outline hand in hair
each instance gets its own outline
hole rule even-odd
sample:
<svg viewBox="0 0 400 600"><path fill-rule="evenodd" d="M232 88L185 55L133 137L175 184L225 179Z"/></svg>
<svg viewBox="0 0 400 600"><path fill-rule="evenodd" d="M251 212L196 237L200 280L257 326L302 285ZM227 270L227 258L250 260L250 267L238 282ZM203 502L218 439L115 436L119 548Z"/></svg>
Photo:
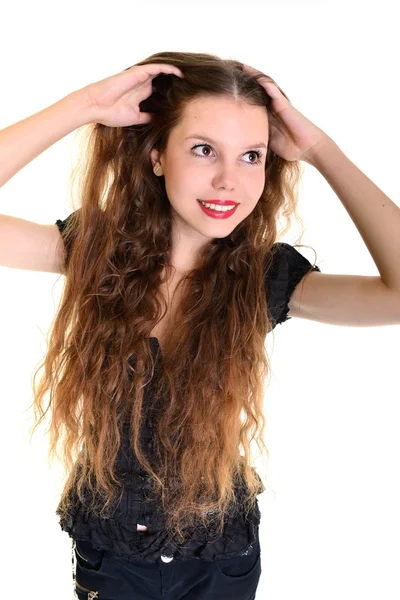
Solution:
<svg viewBox="0 0 400 600"><path fill-rule="evenodd" d="M243 63L242 67L244 71L254 76L270 97L272 101L271 106L271 111L269 115L270 131L270 137L269 146L272 151L283 159L290 161L304 160L306 163L315 151L318 145L330 138L327 134L308 119L294 107L271 78L263 75L255 69Z"/></svg>
<svg viewBox="0 0 400 600"><path fill-rule="evenodd" d="M86 94L91 108L92 121L111 127L120 127L144 124L151 122L151 113L140 112L139 104L153 93L152 80L160 74L168 74L185 77L180 69L172 65L161 63L150 63L143 65L135 65L128 69L82 88L81 92Z"/></svg>

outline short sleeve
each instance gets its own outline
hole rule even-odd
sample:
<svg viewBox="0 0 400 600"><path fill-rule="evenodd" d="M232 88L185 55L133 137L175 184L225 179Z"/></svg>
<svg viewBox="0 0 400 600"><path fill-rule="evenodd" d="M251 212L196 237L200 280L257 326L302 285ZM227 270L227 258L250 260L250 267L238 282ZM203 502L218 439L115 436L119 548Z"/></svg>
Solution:
<svg viewBox="0 0 400 600"><path fill-rule="evenodd" d="M59 219L55 222L60 232L61 236L63 240L66 251L66 267L68 266L71 254L73 244L74 236L74 226L76 223L76 218L78 211L75 211L68 216L64 221Z"/></svg>
<svg viewBox="0 0 400 600"><path fill-rule="evenodd" d="M266 274L265 283L269 316L272 322L272 329L278 324L285 322L292 317L288 317L290 298L296 287L302 278L310 271L316 271L321 272L320 268L311 264L302 254L289 244L282 242L274 244L273 261Z"/></svg>

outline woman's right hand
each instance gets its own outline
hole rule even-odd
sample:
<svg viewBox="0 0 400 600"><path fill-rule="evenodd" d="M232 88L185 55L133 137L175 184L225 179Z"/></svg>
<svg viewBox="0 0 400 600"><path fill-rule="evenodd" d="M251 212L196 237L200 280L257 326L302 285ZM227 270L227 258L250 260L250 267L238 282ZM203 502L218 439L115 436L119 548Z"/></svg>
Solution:
<svg viewBox="0 0 400 600"><path fill-rule="evenodd" d="M92 121L111 127L121 127L149 123L152 119L151 113L140 112L139 104L153 94L152 79L161 74L171 74L181 77L185 77L180 69L172 65L161 63L150 63L145 65L137 65L121 72L84 87L78 92L86 94L87 99L90 106Z"/></svg>

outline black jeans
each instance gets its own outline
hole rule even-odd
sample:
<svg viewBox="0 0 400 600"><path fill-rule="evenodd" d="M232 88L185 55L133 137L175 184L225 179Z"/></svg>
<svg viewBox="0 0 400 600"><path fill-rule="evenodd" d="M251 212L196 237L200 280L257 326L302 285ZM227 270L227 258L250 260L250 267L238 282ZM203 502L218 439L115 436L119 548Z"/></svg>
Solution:
<svg viewBox="0 0 400 600"><path fill-rule="evenodd" d="M72 549L73 557L73 574L75 594L79 600L90 600L96 598L100 600L254 600L261 573L261 550L257 530L257 541L251 554L239 556L231 559L221 559L211 562L194 559L183 561L172 560L165 562L161 557L153 564L134 562L115 557L111 552L104 550L98 551L87 541L73 541Z"/></svg>

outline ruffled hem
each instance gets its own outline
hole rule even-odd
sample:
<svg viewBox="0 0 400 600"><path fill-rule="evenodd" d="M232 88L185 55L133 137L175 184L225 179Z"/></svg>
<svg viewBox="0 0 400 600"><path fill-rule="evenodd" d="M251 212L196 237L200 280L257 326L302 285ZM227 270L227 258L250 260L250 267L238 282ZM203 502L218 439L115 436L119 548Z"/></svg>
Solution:
<svg viewBox="0 0 400 600"><path fill-rule="evenodd" d="M137 531L135 522L130 527L114 519L106 519L82 512L60 521L61 529L69 534L72 539L89 541L98 550L105 550L111 552L115 557L131 561L150 563L155 563L161 555L172 556L177 560L198 559L206 561L230 558L245 554L250 554L257 540L257 533L261 516L257 500L254 508L246 517L239 515L234 519L227 522L222 535L216 538L210 539L205 530L197 530L183 546L178 543L167 539L165 532L161 529L157 531L149 516L145 519L148 531Z"/></svg>
<svg viewBox="0 0 400 600"><path fill-rule="evenodd" d="M261 516L257 499L246 516L244 508L247 489L243 477L239 477L235 491L235 499L226 514L222 535L217 535L211 519L208 528L201 524L187 532L184 544L167 538L165 531L165 515L161 512L159 499L151 494L151 477L139 472L117 474L124 486L122 496L116 506L104 517L89 509L90 504L88 491L84 487L83 494L84 503L80 501L75 490L71 492L68 516L63 515L59 505L55 513L60 517L60 526L72 539L88 541L98 550L106 550L119 558L137 562L155 563L161 555L174 556L178 561L193 558L210 561L220 558L231 558L243 554L249 554L257 540L256 535ZM252 467L259 483L257 496L265 491L265 487L256 470ZM137 524L146 525L147 531L137 531Z"/></svg>

